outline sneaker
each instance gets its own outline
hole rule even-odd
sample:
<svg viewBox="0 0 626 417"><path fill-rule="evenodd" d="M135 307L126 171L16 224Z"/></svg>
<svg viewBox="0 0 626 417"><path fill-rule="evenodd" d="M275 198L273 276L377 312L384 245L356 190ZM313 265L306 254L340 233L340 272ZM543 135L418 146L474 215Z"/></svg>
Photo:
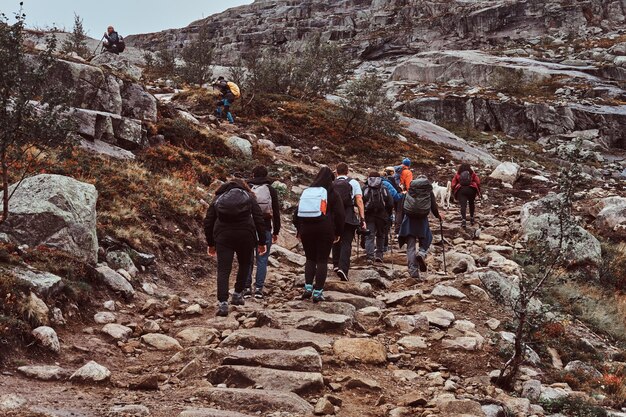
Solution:
<svg viewBox="0 0 626 417"><path fill-rule="evenodd" d="M466 220L464 220L466 219L462 220L461 227L465 229L466 227Z"/></svg>
<svg viewBox="0 0 626 417"><path fill-rule="evenodd" d="M304 289L304 291L301 297L303 300L311 298L313 294L313 285L309 284L305 284Z"/></svg>
<svg viewBox="0 0 626 417"><path fill-rule="evenodd" d="M263 299L264 297L263 289L261 288L256 288L254 294L254 298L257 299Z"/></svg>
<svg viewBox="0 0 626 417"><path fill-rule="evenodd" d="M339 270L339 267L335 266L334 265L333 270L336 274Z"/></svg>
<svg viewBox="0 0 626 417"><path fill-rule="evenodd" d="M313 293L313 301L314 303L326 301L323 295L323 290L314 290Z"/></svg>
<svg viewBox="0 0 626 417"><path fill-rule="evenodd" d="M416 256L416 260L419 266L419 270L422 272L426 272L427 270L427 266L425 261L426 257L426 252L420 250Z"/></svg>
<svg viewBox="0 0 626 417"><path fill-rule="evenodd" d="M245 302L243 297L241 293L233 292L231 299L231 303L234 305L241 305L241 306L245 305Z"/></svg>
<svg viewBox="0 0 626 417"><path fill-rule="evenodd" d="M343 270L339 269L337 271L337 275L338 275L341 281L348 281L348 279L347 275Z"/></svg>
<svg viewBox="0 0 626 417"><path fill-rule="evenodd" d="M218 309L215 316L224 317L228 316L229 311L229 307L228 302L220 302L218 305Z"/></svg>
<svg viewBox="0 0 626 417"><path fill-rule="evenodd" d="M242 293L243 298L246 299L251 298L252 296L252 292L251 288L246 288Z"/></svg>

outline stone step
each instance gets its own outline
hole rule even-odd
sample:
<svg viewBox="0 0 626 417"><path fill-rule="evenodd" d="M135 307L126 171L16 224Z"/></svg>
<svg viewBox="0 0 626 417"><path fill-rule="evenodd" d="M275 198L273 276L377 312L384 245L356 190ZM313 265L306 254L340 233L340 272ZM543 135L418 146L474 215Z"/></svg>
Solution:
<svg viewBox="0 0 626 417"><path fill-rule="evenodd" d="M289 301L284 305L290 308L301 310L316 310L325 312L331 314L338 314L347 316L354 318L357 309L351 304L343 302L332 302L328 301L321 303L313 303L310 301L297 300L295 301Z"/></svg>
<svg viewBox="0 0 626 417"><path fill-rule="evenodd" d="M333 341L331 337L324 335L297 329L274 329L273 328L260 328L244 329L235 331L220 344L221 347L232 347L241 346L251 349L267 349L294 350L306 347L312 347L321 352L330 349Z"/></svg>
<svg viewBox="0 0 626 417"><path fill-rule="evenodd" d="M184 411L179 414L179 417L253 417L253 416L232 411L219 410L206 408L200 408L196 409L189 409Z"/></svg>
<svg viewBox="0 0 626 417"><path fill-rule="evenodd" d="M364 282L349 282L341 281L329 280L324 284L325 291L334 291L338 292L349 293L366 297L372 297L374 292L371 284Z"/></svg>
<svg viewBox="0 0 626 417"><path fill-rule="evenodd" d="M421 300L422 292L421 290L406 290L406 291L386 293L377 297L381 301L388 306L404 305L408 305Z"/></svg>
<svg viewBox="0 0 626 417"><path fill-rule="evenodd" d="M324 384L322 374L317 372L304 372L257 367L234 365L223 365L211 371L208 377L209 381L214 384L225 384L229 386L234 386L238 388L245 388L254 387L259 385L264 389L279 391L293 392L298 394L319 392L324 389Z"/></svg>
<svg viewBox="0 0 626 417"><path fill-rule="evenodd" d="M296 394L290 392L286 392L267 390L249 389L227 388L200 388L193 395L222 408L229 409L235 409L239 412L259 413L264 414L280 411L290 413L305 415L310 415L313 411L313 406Z"/></svg>
<svg viewBox="0 0 626 417"><path fill-rule="evenodd" d="M335 302L343 302L351 304L358 310L364 308L373 306L381 309L385 309L385 303L381 301L374 298L366 297L361 296L352 294L344 293L333 291L324 292L325 297L328 301Z"/></svg>
<svg viewBox="0 0 626 417"><path fill-rule="evenodd" d="M346 315L332 314L316 310L292 311L276 311L268 310L262 314L258 321L261 326L266 325L275 328L283 328L292 327L299 329L318 333L333 332L342 332L352 326L352 318Z"/></svg>
<svg viewBox="0 0 626 417"><path fill-rule="evenodd" d="M307 347L296 350L236 350L224 358L222 363L226 365L233 365L260 366L277 369L310 372L321 372L322 366L322 359L318 352L312 347Z"/></svg>

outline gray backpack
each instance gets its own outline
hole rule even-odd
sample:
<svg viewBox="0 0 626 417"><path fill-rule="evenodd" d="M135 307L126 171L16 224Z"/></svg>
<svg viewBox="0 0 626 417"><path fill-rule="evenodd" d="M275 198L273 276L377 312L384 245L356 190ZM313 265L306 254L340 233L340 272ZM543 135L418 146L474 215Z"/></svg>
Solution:
<svg viewBox="0 0 626 417"><path fill-rule="evenodd" d="M253 185L252 190L255 194L257 202L259 205L263 214L264 218L271 218L273 214L271 193L270 190L270 185L266 184L260 185Z"/></svg>
<svg viewBox="0 0 626 417"><path fill-rule="evenodd" d="M427 217L431 210L431 201L432 185L426 177L419 177L411 182L403 204L403 209L406 215L416 217Z"/></svg>

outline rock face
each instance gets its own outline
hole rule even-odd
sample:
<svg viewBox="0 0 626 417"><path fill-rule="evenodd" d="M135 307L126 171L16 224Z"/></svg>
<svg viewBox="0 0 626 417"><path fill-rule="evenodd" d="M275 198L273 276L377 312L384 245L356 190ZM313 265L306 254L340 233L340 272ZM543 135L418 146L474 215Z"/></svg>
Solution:
<svg viewBox="0 0 626 417"><path fill-rule="evenodd" d="M102 53L95 56L90 62L91 64L106 68L117 72L124 76L128 77L137 82L141 77L142 72L140 68L134 65L126 59L123 55L119 55L110 53Z"/></svg>
<svg viewBox="0 0 626 417"><path fill-rule="evenodd" d="M58 175L43 174L25 179L10 200L10 215L6 222L0 227L0 231L7 233L14 241L34 247L42 245L67 252L88 263L96 263L98 244L96 232L96 205L98 194L93 185L80 182L72 178ZM14 184L10 190L16 189Z"/></svg>

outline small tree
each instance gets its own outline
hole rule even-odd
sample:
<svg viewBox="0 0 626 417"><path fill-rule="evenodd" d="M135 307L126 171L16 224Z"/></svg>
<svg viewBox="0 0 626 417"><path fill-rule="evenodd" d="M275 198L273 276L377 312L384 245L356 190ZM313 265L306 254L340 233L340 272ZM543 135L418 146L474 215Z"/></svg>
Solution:
<svg viewBox="0 0 626 417"><path fill-rule="evenodd" d="M87 36L83 26L83 21L78 14L74 14L74 23L73 30L68 36L64 42L62 48L63 52L67 53L71 53L73 52L77 54L81 57L86 58L89 56L89 50L87 47Z"/></svg>
<svg viewBox="0 0 626 417"><path fill-rule="evenodd" d="M48 38L46 49L37 56L28 55L23 47L25 16L21 10L16 15L16 23L10 24L6 15L0 13L0 91L0 174L2 181L2 214L0 225L9 217L9 201L23 180L37 162L45 155L44 151L50 147L68 144L72 127L65 104L69 102L67 92L60 86L56 86L49 76L56 60L53 54L57 46L55 37ZM11 191L9 185L10 179L17 179L17 184Z"/></svg>
<svg viewBox="0 0 626 417"><path fill-rule="evenodd" d="M183 48L181 55L184 61L184 65L179 69L179 73L182 80L189 83L198 84L203 84L207 82L211 79L212 75L211 67L214 47L208 27L204 26L200 28L197 38L193 40Z"/></svg>
<svg viewBox="0 0 626 417"><path fill-rule="evenodd" d="M175 76L176 68L176 63L174 54L165 48L164 50L159 51L154 55L148 51L144 54L145 66L145 73L148 78L172 78Z"/></svg>
<svg viewBox="0 0 626 417"><path fill-rule="evenodd" d="M344 130L346 134L350 134L354 136L377 132L387 134L395 134L399 131L398 124L398 117L392 107L392 103L386 96L383 87L383 81L377 76L373 74L368 74L349 83L346 88L345 97L340 104L340 110L342 117L345 121L345 125Z"/></svg>

